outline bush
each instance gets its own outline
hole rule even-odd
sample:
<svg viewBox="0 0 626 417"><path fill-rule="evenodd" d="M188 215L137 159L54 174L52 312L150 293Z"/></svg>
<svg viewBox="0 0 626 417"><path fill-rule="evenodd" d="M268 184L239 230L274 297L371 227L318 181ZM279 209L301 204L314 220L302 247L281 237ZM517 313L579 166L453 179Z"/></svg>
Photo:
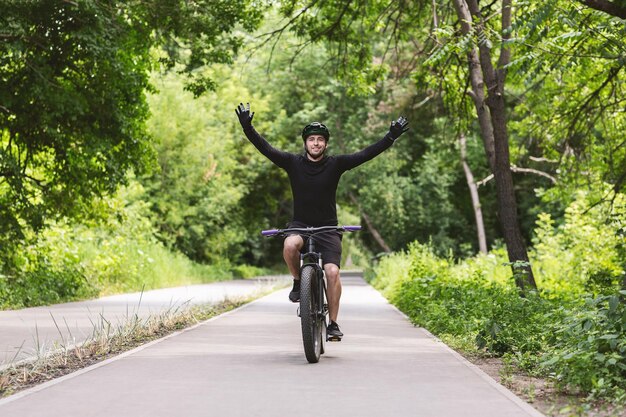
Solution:
<svg viewBox="0 0 626 417"><path fill-rule="evenodd" d="M492 354L501 355L507 352L539 352L542 347L544 314L551 309L551 304L534 293L522 299L512 281L502 283L492 280L487 272L493 272L493 262L488 258L477 259L473 262L455 265L450 261L435 257L433 249L426 245L413 244L407 254L392 256L383 260L377 269L376 286L417 324L427 328L445 340L453 339L465 346L474 345L476 349L485 349ZM410 259L410 266L404 276L394 279L394 268L388 264L403 265L397 259L404 257Z"/></svg>
<svg viewBox="0 0 626 417"><path fill-rule="evenodd" d="M53 245L41 244L47 237L32 235L26 237L26 242L15 243L5 255L3 271L0 281L0 294L2 298L1 308L33 306L51 304L85 298L97 294L97 287L87 280L83 266L79 262L75 244L69 239L56 239ZM56 227L48 230L50 236L65 237L66 231Z"/></svg>
<svg viewBox="0 0 626 417"><path fill-rule="evenodd" d="M560 297L579 298L589 292L596 294L611 293L617 291L624 269L618 249L624 240L624 236L620 232L619 218L608 216L607 212L612 209L610 203L600 204L590 207L589 197L583 193L579 193L576 199L566 210L561 224L555 225L555 221L547 214L540 214L538 220L533 241L533 248L530 254L538 286L546 296L553 293Z"/></svg>
<svg viewBox="0 0 626 417"><path fill-rule="evenodd" d="M2 300L1 308L12 308L54 304L62 302L87 298L97 294L97 290L87 283L83 274L78 269L48 269L43 266L17 277L4 276L0 285L0 296Z"/></svg>
<svg viewBox="0 0 626 417"><path fill-rule="evenodd" d="M380 259L374 270L366 270L365 276L370 281L390 300L392 295L398 292L400 285L408 278L411 265L411 256L405 252L398 252L384 255Z"/></svg>
<svg viewBox="0 0 626 417"><path fill-rule="evenodd" d="M626 246L620 221L600 221L600 205L585 211L580 198L570 206L562 223L557 227L548 215L540 216L531 256L540 292L529 292L521 296L514 284L504 251L497 248L488 255L481 255L457 262L436 256L432 246L416 243L412 244L407 252L392 254L382 259L373 272L373 283L393 303L409 316L413 322L428 329L446 342L469 353L473 352L506 357L528 372L553 377L562 389L587 394L597 398L625 399L626 373L626 291L618 289L624 275L621 254Z"/></svg>
<svg viewBox="0 0 626 417"><path fill-rule="evenodd" d="M544 356L542 366L553 375L561 387L591 394L596 397L613 396L624 396L624 382L626 378L626 305L623 299L626 294L625 290L616 294L594 298L590 297L586 298L584 304L573 311L562 308L556 312L560 314L553 327L554 336L550 348Z"/></svg>
<svg viewBox="0 0 626 417"><path fill-rule="evenodd" d="M70 259L58 260L53 260L48 250L33 245L18 248L22 249L14 254L11 260L13 268L4 274L0 274L0 308L10 308L43 305L86 298L97 294L97 289L87 281L82 266L75 261ZM59 247L61 251L67 248Z"/></svg>
<svg viewBox="0 0 626 417"><path fill-rule="evenodd" d="M56 303L115 293L172 286L193 284L231 278L230 264L198 265L179 253L171 251L155 238L156 232L147 215L148 209L142 200L143 190L137 183L131 183L130 187L122 188L116 196L94 202L94 217L77 224L62 220L50 224L36 235L32 233L10 250L10 256L5 253L4 275L0 275L1 308L15 308Z"/></svg>
<svg viewBox="0 0 626 417"><path fill-rule="evenodd" d="M261 268L253 266L247 265L239 265L232 268L233 278L240 278L247 279L269 274L268 270Z"/></svg>

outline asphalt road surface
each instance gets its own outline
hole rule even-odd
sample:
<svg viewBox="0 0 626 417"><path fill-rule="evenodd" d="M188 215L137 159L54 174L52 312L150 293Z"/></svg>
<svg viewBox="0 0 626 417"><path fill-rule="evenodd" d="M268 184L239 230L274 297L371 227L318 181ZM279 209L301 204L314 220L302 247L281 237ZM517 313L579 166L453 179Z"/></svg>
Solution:
<svg viewBox="0 0 626 417"><path fill-rule="evenodd" d="M63 346L67 347L83 342L108 323L115 329L117 325L122 325L135 315L142 318L183 307L187 304L215 304L227 298L233 299L250 296L269 287L287 283L287 276L275 276L249 280L237 280L217 282L208 284L185 286L110 296L92 300L16 310L0 311L0 369L11 363L39 356Z"/></svg>
<svg viewBox="0 0 626 417"><path fill-rule="evenodd" d="M0 416L77 417L100 416L107 417L214 416L225 417L278 416L387 416L436 417L457 416L496 417L543 416L422 329L416 328L378 293L357 277L343 278L344 288L339 323L345 336L342 342L327 344L327 351L318 364L309 364L304 357L296 306L287 301L287 289L276 292L238 309L86 369L0 400Z"/></svg>

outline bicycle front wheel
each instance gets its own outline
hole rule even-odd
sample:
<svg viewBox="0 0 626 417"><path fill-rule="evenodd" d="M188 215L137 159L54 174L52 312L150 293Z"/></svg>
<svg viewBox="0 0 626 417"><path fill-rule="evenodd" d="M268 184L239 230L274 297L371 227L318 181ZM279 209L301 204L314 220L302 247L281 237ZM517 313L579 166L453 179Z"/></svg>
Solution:
<svg viewBox="0 0 626 417"><path fill-rule="evenodd" d="M320 357L322 348L322 326L316 294L317 294L317 272L314 266L307 265L303 267L301 271L300 296L300 311L302 334L304 348L306 359L311 363L317 363Z"/></svg>

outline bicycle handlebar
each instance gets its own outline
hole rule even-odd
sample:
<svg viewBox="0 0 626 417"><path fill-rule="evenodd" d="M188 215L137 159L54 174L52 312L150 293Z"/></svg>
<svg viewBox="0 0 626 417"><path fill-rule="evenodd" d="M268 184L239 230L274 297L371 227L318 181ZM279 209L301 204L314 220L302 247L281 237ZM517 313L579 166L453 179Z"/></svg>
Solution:
<svg viewBox="0 0 626 417"><path fill-rule="evenodd" d="M287 233L293 232L297 232L305 234L311 235L325 231L329 231L333 230L341 232L353 232L361 230L361 225L345 225L343 226L325 226L319 227L297 228L276 229L262 230L261 233L264 236L269 237L279 235L283 235Z"/></svg>

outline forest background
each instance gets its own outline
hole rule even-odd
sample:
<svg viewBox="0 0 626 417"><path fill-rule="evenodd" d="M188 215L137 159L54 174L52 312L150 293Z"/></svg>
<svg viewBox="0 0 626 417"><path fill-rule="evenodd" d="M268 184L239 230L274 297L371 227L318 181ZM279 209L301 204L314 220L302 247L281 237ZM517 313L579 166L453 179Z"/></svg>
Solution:
<svg viewBox="0 0 626 417"><path fill-rule="evenodd" d="M284 226L290 217L291 196L286 175L263 158L244 137L233 110L240 101L252 103L255 126L277 149L302 152L300 130L315 119L331 128L330 153L355 152L382 137L399 114L408 117L411 130L380 157L343 176L338 195L340 223L363 223L365 232L345 239L344 266L368 268L370 280L417 324L425 326L459 350L504 357L528 373L550 377L561 390L617 403L626 400L625 213L626 150L625 123L626 2L610 1L480 2L473 0L415 1L126 1L0 1L0 308L19 308L113 293L255 275L282 268L280 242L261 238L259 230Z"/></svg>

